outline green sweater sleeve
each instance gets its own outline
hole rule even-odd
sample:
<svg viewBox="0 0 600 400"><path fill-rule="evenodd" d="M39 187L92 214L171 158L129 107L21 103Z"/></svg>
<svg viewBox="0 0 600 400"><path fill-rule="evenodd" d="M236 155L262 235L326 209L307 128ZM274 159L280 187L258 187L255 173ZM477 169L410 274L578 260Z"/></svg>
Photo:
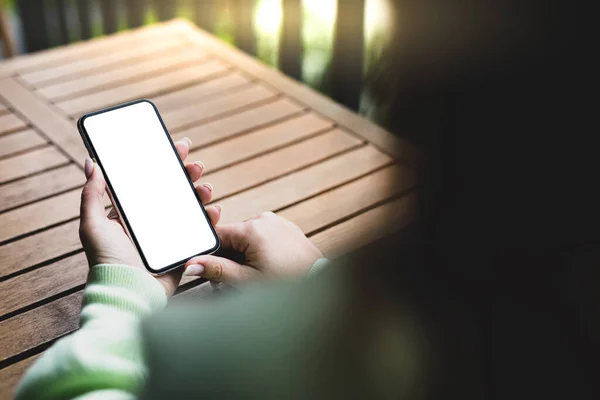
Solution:
<svg viewBox="0 0 600 400"><path fill-rule="evenodd" d="M83 399L87 400L99 398L120 399L134 399L144 383L147 373L142 353L142 344L139 324L142 318L165 307L167 299L163 286L143 270L123 265L96 265L90 270L87 287L84 291L79 330L70 335L59 340L31 367L22 380L16 392L16 399Z"/></svg>
<svg viewBox="0 0 600 400"><path fill-rule="evenodd" d="M93 267L90 271L87 285L84 291L79 330L55 343L28 371L22 380L16 392L16 400L33 399L43 400L62 399L134 399L142 389L148 372L142 351L143 346L140 325L142 318L165 307L167 299L163 286L143 270L123 265L100 264ZM309 271L309 276L316 274L326 266L327 260L319 259Z"/></svg>

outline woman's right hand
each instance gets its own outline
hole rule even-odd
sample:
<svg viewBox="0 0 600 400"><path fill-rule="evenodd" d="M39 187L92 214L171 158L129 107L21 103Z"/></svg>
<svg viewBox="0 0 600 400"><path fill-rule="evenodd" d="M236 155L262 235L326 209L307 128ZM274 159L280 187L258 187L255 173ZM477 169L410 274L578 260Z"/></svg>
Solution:
<svg viewBox="0 0 600 400"><path fill-rule="evenodd" d="M210 255L198 256L191 259L186 263L184 275L189 276L199 276L214 281L222 282L235 286L244 281L274 278L292 278L305 276L311 268L315 261L323 257L322 253L308 240L299 227L289 221L270 212L266 212L255 218L246 222L217 225L215 228L221 240L221 248L230 249L245 255L245 264L240 264L226 258Z"/></svg>

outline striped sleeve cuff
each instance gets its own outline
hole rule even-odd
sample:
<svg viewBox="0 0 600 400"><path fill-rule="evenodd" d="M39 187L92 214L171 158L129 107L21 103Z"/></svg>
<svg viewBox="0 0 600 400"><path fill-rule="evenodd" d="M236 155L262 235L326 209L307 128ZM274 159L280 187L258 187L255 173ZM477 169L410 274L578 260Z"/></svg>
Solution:
<svg viewBox="0 0 600 400"><path fill-rule="evenodd" d="M326 267L329 262L329 260L325 258L320 258L314 263L308 273L307 272L307 277L310 277L316 275Z"/></svg>
<svg viewBox="0 0 600 400"><path fill-rule="evenodd" d="M98 264L90 269L87 285L83 297L83 307L95 304L105 305L120 311L132 312L138 315L143 316L163 309L167 303L167 296L163 286L145 270L125 265L111 264Z"/></svg>

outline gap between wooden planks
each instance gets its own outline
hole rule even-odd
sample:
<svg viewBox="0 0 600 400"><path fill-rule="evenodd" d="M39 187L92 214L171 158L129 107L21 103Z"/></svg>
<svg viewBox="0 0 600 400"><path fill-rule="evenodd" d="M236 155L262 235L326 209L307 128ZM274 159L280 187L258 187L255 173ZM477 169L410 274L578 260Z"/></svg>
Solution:
<svg viewBox="0 0 600 400"><path fill-rule="evenodd" d="M1 331L12 332L19 330L20 335L9 335L0 342L0 360L6 360L28 350L59 337L76 329L78 324L78 315L81 299L81 292L77 292L32 310L0 322ZM328 258L332 258L373 241L389 233L403 228L411 220L415 195L408 195L384 204L356 216L310 238Z"/></svg>
<svg viewBox="0 0 600 400"><path fill-rule="evenodd" d="M229 169L223 170L206 176L218 189L213 196L215 201L255 185L318 162L362 144L358 139L339 130L332 131L268 154L262 157L239 164ZM8 212L0 214L0 244L10 239L23 236L28 233L78 217L81 192L78 188L73 190ZM271 165L277 165L276 169L267 167Z"/></svg>

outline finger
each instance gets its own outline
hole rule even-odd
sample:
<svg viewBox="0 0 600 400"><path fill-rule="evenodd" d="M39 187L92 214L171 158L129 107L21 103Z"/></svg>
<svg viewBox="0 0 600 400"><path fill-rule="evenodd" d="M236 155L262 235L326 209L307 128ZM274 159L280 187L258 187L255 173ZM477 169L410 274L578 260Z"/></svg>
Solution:
<svg viewBox="0 0 600 400"><path fill-rule="evenodd" d="M241 265L231 260L215 256L207 255L193 258L186 263L186 268L184 272L184 276L200 276L206 279L226 283L233 286L242 282L256 279L260 277L260 272L252 267Z"/></svg>
<svg viewBox="0 0 600 400"><path fill-rule="evenodd" d="M185 166L189 177L194 182L198 181L201 177L204 169L204 164L200 161L196 161L192 163L190 163Z"/></svg>
<svg viewBox="0 0 600 400"><path fill-rule="evenodd" d="M105 218L105 210L103 198L106 184L102 173L96 163L94 163L90 158L86 159L84 168L87 179L87 181L82 190L80 215L83 221L87 221L99 218Z"/></svg>
<svg viewBox="0 0 600 400"><path fill-rule="evenodd" d="M198 194L201 200L202 204L206 204L210 202L212 198L213 186L209 183L205 183L200 185L196 186L196 191Z"/></svg>
<svg viewBox="0 0 600 400"><path fill-rule="evenodd" d="M178 153L181 159L184 160L186 159L189 153L192 143L190 139L186 137L182 138L184 139L179 140L174 143Z"/></svg>
<svg viewBox="0 0 600 400"><path fill-rule="evenodd" d="M234 223L230 224L215 225L215 229L219 237L221 243L221 247L231 249L241 253L245 253L248 247L249 243L247 224L243 223Z"/></svg>
<svg viewBox="0 0 600 400"><path fill-rule="evenodd" d="M220 219L222 210L222 206L219 204L217 204L212 206L206 207L206 211L211 222L213 226L218 224L218 223Z"/></svg>

